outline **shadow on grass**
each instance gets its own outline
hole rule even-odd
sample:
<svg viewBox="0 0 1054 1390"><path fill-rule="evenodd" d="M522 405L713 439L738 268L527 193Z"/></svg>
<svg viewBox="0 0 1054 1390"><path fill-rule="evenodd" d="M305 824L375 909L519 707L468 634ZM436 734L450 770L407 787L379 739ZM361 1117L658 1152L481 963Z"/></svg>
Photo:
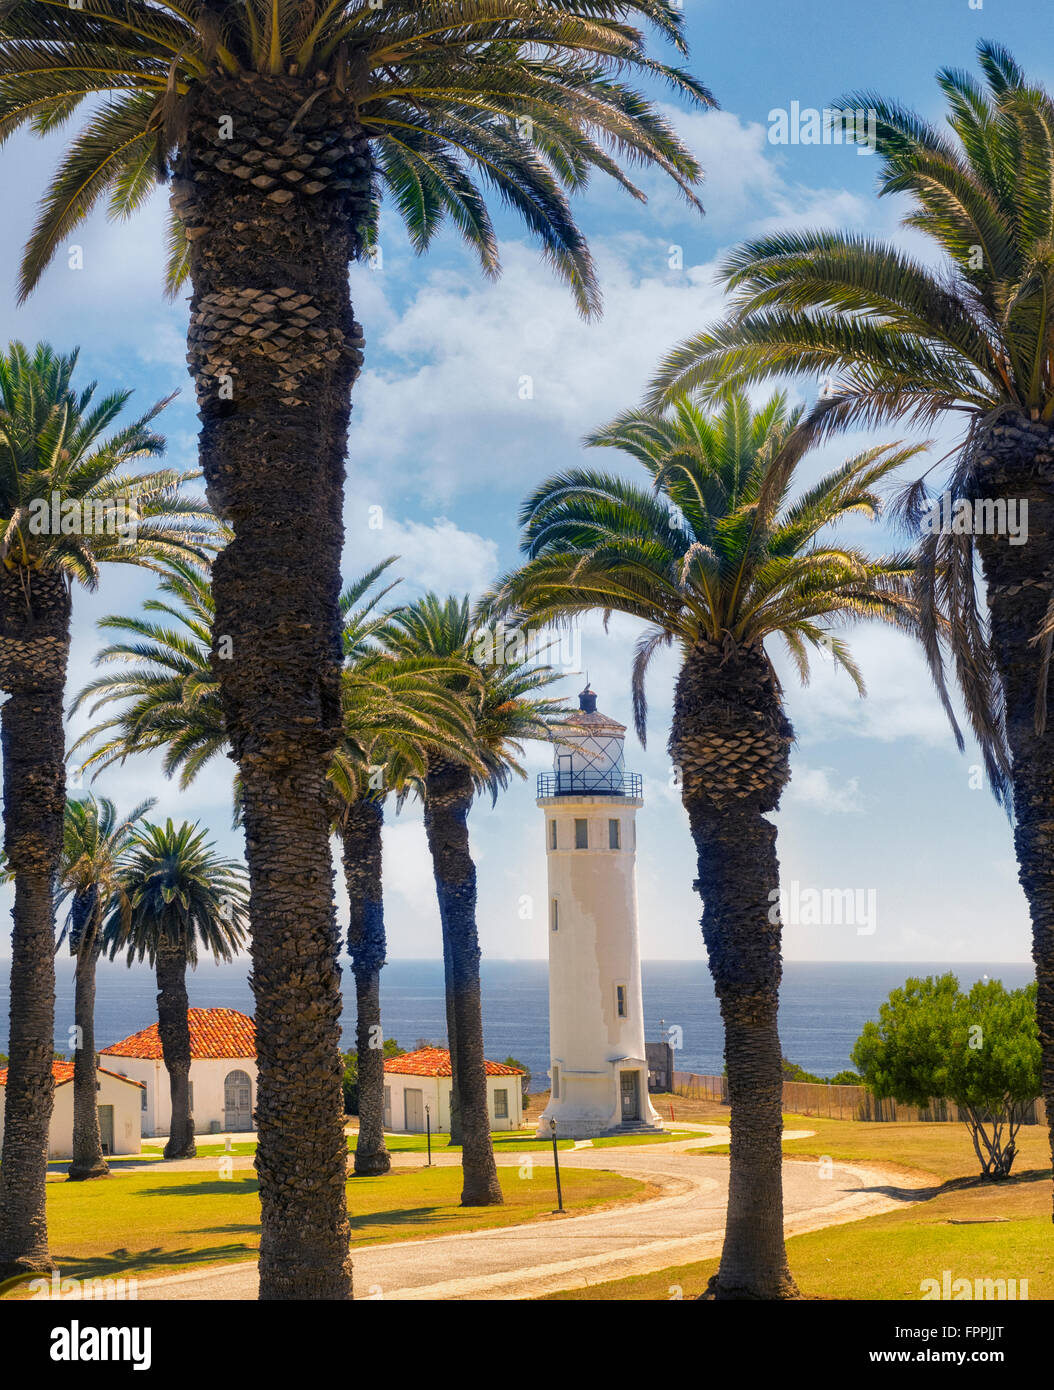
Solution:
<svg viewBox="0 0 1054 1390"><path fill-rule="evenodd" d="M352 1232L368 1229L375 1226L385 1226L393 1224L408 1225L419 1225L445 1219L452 1219L463 1210L458 1207L454 1213L440 1206L430 1206L406 1209L393 1209L360 1215L349 1214L349 1220Z"/></svg>
<svg viewBox="0 0 1054 1390"><path fill-rule="evenodd" d="M1050 1168L1026 1170L1003 1179L998 1179L979 1174L952 1179L928 1187L916 1188L901 1187L896 1185L881 1185L860 1187L853 1190L889 1196L892 1200L909 1202L918 1201L928 1201L940 1196L968 1190L981 1190L988 1191L1011 1188L1026 1184L1049 1181L1053 1175Z"/></svg>
<svg viewBox="0 0 1054 1390"><path fill-rule="evenodd" d="M258 1247L241 1242L232 1242L224 1245L199 1249L186 1248L176 1249L158 1247L134 1251L120 1248L99 1256L84 1258L68 1258L57 1254L56 1260L62 1274L83 1279L133 1275L144 1269L150 1269L152 1273L172 1267L232 1263L243 1258L257 1258Z"/></svg>
<svg viewBox="0 0 1054 1390"><path fill-rule="evenodd" d="M249 1177L233 1177L205 1182L187 1183L177 1183L151 1188L144 1188L135 1195L143 1197L221 1195L232 1195L247 1196L257 1194L259 1185L256 1175Z"/></svg>

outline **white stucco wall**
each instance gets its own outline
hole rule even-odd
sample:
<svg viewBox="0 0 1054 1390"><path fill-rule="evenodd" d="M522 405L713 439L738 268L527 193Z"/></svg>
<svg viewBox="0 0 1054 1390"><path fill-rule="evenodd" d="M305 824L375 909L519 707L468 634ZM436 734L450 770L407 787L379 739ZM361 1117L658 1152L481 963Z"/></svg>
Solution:
<svg viewBox="0 0 1054 1390"><path fill-rule="evenodd" d="M256 1105L257 1066L255 1058L195 1059L191 1062L192 1110L196 1136L207 1136L213 1123L218 1123L219 1131L224 1133L228 1127L225 1105L225 1079L231 1071L242 1071L249 1076L251 1091L251 1108ZM165 1136L170 1133L171 1109L169 1078L162 1059L143 1059L103 1054L103 1064L110 1069L145 1083L147 1095L146 1107L142 1116L142 1132L145 1137Z"/></svg>
<svg viewBox="0 0 1054 1390"><path fill-rule="evenodd" d="M138 1154L141 1148L141 1089L99 1071L96 1098L97 1106L113 1106L113 1154ZM49 1128L49 1159L70 1159L73 1151L73 1084L71 1080L56 1085L53 1110ZM3 1108L7 1088L0 1084L0 1144L3 1136Z"/></svg>
<svg viewBox="0 0 1054 1390"><path fill-rule="evenodd" d="M405 1090L410 1089L422 1090L422 1106L431 1105L431 1128L433 1133L449 1133L451 1082L450 1078L425 1077L386 1072L384 1084L390 1091L390 1122L384 1126L394 1132L424 1132L424 1124L412 1131L407 1128ZM523 1121L522 1090L521 1077L488 1077L488 1109L492 1130L497 1131L519 1128ZM506 1090L508 1118L497 1119L495 1094L499 1090Z"/></svg>
<svg viewBox="0 0 1054 1390"><path fill-rule="evenodd" d="M545 816L548 887L546 911L549 944L550 1068L559 1068L559 1096L555 1092L540 1122L538 1134L549 1134L549 1119L556 1119L559 1135L587 1138L622 1124L620 1072L636 1070L640 1121L651 1125L661 1123L648 1098L637 911L635 815L642 802L629 796L560 796L538 799ZM576 848L576 820L587 822L587 848ZM617 820L619 848L610 848L610 824ZM618 1016L618 987L624 989L625 1017Z"/></svg>

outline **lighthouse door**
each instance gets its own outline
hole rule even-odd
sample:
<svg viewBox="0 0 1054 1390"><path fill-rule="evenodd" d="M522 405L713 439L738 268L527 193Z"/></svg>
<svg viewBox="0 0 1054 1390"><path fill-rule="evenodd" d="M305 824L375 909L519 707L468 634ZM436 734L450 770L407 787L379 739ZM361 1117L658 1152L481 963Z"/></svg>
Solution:
<svg viewBox="0 0 1054 1390"><path fill-rule="evenodd" d="M621 1093L621 1117L623 1122L639 1120L640 1116L639 1089L639 1079L640 1073L636 1071L622 1071L620 1075Z"/></svg>

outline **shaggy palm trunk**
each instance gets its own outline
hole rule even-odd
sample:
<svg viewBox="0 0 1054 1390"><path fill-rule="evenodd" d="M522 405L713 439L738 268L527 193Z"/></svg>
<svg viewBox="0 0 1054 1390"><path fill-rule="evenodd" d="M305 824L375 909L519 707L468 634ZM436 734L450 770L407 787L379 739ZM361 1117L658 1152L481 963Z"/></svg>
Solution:
<svg viewBox="0 0 1054 1390"><path fill-rule="evenodd" d="M444 995L448 1045L451 1062L450 1120L448 1147L459 1147L462 1143L461 1115L456 1062L456 1024L453 962L448 933L445 924L442 929L442 938L444 973Z"/></svg>
<svg viewBox="0 0 1054 1390"><path fill-rule="evenodd" d="M1012 545L1007 535L979 535L976 540L986 583L993 647L1004 696L1007 737L1012 757L1014 832L1020 880L1030 908L1037 983L1037 1018L1042 1051L1041 1082L1052 1159L1054 1163L1054 699L1041 730L1037 729L1036 704L1040 680L1041 648L1031 643L1054 597L1054 429L1016 414L1004 414L982 428L977 442L980 464L975 471L975 497L1027 503L1027 541Z"/></svg>
<svg viewBox="0 0 1054 1390"><path fill-rule="evenodd" d="M354 102L324 80L247 74L194 84L173 201L188 230L192 285L189 361L201 418L200 455L210 502L235 533L212 569L215 606L213 655L232 752L241 772L250 884L251 947L258 1059L257 1157L261 1204L260 1298L346 1300L351 1294L340 1026L339 936L333 905L333 870L323 786L329 758L341 739L341 628L339 606L344 460L352 386L363 361L361 329L352 316L347 274L370 203L371 163L367 138L353 119Z"/></svg>
<svg viewBox="0 0 1054 1390"><path fill-rule="evenodd" d="M51 1270L46 1217L46 1182L49 1128L54 1096L53 1078L55 977L53 891L61 854L65 797L63 699L69 648L70 596L65 579L52 573L19 571L0 566L0 688L8 697L1 709L5 851L15 883L11 945L9 1054L0 1173L0 1280L26 1272Z"/></svg>
<svg viewBox="0 0 1054 1390"><path fill-rule="evenodd" d="M384 1140L384 1059L380 1004L380 972L385 963L386 945L383 906L382 847L383 800L367 798L348 806L342 830L344 871L350 906L348 944L356 990L356 1031L359 1129L354 1159L354 1174L373 1177L390 1171L391 1162Z"/></svg>
<svg viewBox="0 0 1054 1390"><path fill-rule="evenodd" d="M80 1181L109 1176L109 1169L103 1154L98 1112L97 1073L98 1062L94 1034L94 1015L99 922L96 910L96 893L94 889L82 896L85 901L74 904L74 916L81 915L82 921L72 923L71 947L76 949L74 1019L77 1035L77 1046L74 1058L73 1095L73 1154L66 1176L69 1181Z"/></svg>
<svg viewBox="0 0 1054 1390"><path fill-rule="evenodd" d="M703 1297L718 1299L778 1299L798 1296L787 1262L783 1229L782 1164L782 1065L777 1014L781 967L781 929L778 906L779 873L775 828L764 814L775 810L789 775L788 750L793 735L782 710L777 682L762 648L699 644L689 653L677 682L670 750L682 779L682 794L697 852L698 879L695 885L703 900L702 931L724 1025L731 1131L729 1196L721 1264Z"/></svg>
<svg viewBox="0 0 1054 1390"><path fill-rule="evenodd" d="M194 1124L190 1106L190 1089L191 1046L188 1015L189 1001L186 986L187 960L185 950L162 940L158 945L156 957L157 999L160 1038L165 1066L169 1076L171 1107L169 1138L164 1150L165 1159L187 1158L195 1156Z"/></svg>
<svg viewBox="0 0 1054 1390"><path fill-rule="evenodd" d="M473 798L472 777L462 765L441 762L430 768L426 779L425 826L434 869L445 947L449 954L453 1001L454 1029L451 1052L460 1105L463 1173L462 1206L481 1206L503 1203L490 1134L484 1054L478 939L476 920L476 871L470 852L467 819Z"/></svg>

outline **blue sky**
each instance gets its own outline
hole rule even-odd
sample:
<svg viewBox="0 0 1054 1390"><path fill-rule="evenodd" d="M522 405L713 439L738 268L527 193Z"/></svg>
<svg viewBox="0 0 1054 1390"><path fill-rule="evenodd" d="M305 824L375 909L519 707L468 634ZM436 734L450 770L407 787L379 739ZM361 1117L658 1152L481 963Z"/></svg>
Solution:
<svg viewBox="0 0 1054 1390"><path fill-rule="evenodd" d="M1054 35L1039 3L951 0L859 6L685 0L693 70L712 88L722 110L705 114L669 110L707 171L702 219L655 176L643 176L650 203L642 209L611 184L599 182L577 205L600 267L606 307L603 320L585 325L512 219L500 218L505 276L485 283L451 235L419 260L391 218L382 223L382 267L352 269L353 296L366 333L367 368L356 387L348 456L346 578L383 556L398 553L407 597L426 588L477 592L516 558L518 502L547 473L585 460L580 437L635 402L661 354L722 312L713 270L722 251L746 236L777 226L841 225L927 251L898 227L899 207L874 195L875 160L842 147L773 145L766 138L772 109L819 106L846 92L872 88L939 120L942 105L932 76L941 66L971 66L978 36L1007 43L1035 78L1054 85ZM804 692L774 649L798 739L779 821L783 877L804 887L877 891L877 926L871 935L843 926L787 928L784 950L789 960L1027 960L1029 920L1016 875L1009 825L987 791L971 785L977 750L957 753L917 652L904 637L860 628L851 641L870 688L866 701L822 662ZM163 194L133 222L116 226L95 215L68 240L82 248L83 269L73 271L61 254L26 307L14 307L16 257L59 143L16 139L0 154L0 299L3 337L81 347L83 377L135 387L135 406L182 389L162 418L172 464L194 467L196 424L185 360L186 303L166 304L161 295ZM691 958L701 951L692 846L664 751L674 668L672 658L654 663L648 750L629 737L626 765L644 774L646 804L638 820L642 953L648 958ZM533 799L533 774L550 763L539 747L527 755L532 779L473 812L472 833L480 870L480 927L484 952L495 957L545 956L544 912L524 917L524 899L545 903L543 824ZM386 831L389 941L392 957L438 956L438 921L420 814L411 806ZM159 797L158 813L201 820L228 852L241 850L230 824L230 765L217 761L185 795L164 780L155 761L141 757L95 784L125 806L149 793ZM633 623L615 620L607 637L592 623L583 630L578 668L587 669L603 710L628 724ZM152 587L149 577L115 569L95 594L76 594L70 692L90 677L102 613L134 610ZM824 448L804 471L804 482L866 442L861 435ZM879 551L891 543L883 528L860 525L858 537ZM563 690L572 697L584 680L571 673ZM533 398L520 399L522 377L533 378ZM681 247L682 269L670 269L671 247ZM806 381L794 389L804 400L819 386Z"/></svg>

